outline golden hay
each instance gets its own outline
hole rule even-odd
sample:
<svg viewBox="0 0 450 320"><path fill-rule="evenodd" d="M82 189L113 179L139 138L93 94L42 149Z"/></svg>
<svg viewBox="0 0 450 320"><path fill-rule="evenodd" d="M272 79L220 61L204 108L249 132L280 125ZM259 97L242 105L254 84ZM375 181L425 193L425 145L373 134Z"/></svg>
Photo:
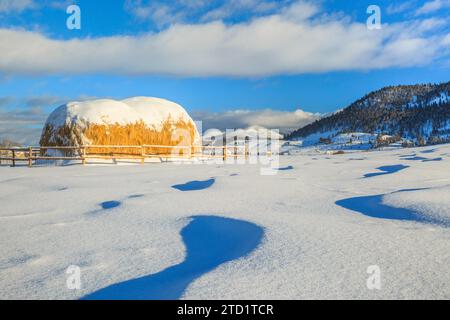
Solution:
<svg viewBox="0 0 450 320"><path fill-rule="evenodd" d="M40 142L41 146L106 146L132 146L153 145L176 146L187 146L183 149L173 148L162 148L148 147L143 151L147 154L189 154L189 147L193 145L198 134L195 125L192 123L181 120L174 122L169 118L163 124L161 130L157 130L148 126L142 121L136 123L124 125L117 124L87 124L84 129L74 125L67 125L60 127L55 130L51 125L46 125L43 131ZM86 148L86 155L141 155L141 149L133 148L94 148ZM67 150L63 152L66 156L74 156L73 151Z"/></svg>

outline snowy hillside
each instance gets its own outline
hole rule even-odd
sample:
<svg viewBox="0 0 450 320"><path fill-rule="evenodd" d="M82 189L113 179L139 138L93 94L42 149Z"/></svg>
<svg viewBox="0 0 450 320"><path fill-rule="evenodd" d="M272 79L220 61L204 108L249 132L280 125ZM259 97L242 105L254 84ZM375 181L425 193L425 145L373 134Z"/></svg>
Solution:
<svg viewBox="0 0 450 320"><path fill-rule="evenodd" d="M336 134L358 132L373 134L389 135L400 139L410 140L418 145L442 143L447 142L450 138L450 82L437 85L422 85L387 87L369 94L342 110L327 116L293 132L287 139L305 140L309 143L318 143L320 138L332 139Z"/></svg>
<svg viewBox="0 0 450 320"><path fill-rule="evenodd" d="M321 152L321 153L342 151L351 152L373 149L378 137L376 134L361 133L357 132L347 133L342 133L338 134L334 131L329 131L329 132L311 135L304 139L297 140L285 141L281 144L280 152L285 155L294 155L300 153ZM392 143L384 148L396 148L401 147L401 144ZM325 139L322 137L331 137Z"/></svg>
<svg viewBox="0 0 450 320"><path fill-rule="evenodd" d="M85 166L14 168L0 166L0 244L0 299L91 299L114 298L263 299L342 299L346 298L379 299L447 299L450 295L449 251L450 203L450 144L429 147L374 151L356 151L343 154L299 153L293 156L280 156L280 163L274 163L274 175L261 175L261 168L270 164L164 164L137 166ZM368 267L375 265L381 270L381 288L373 291L367 287ZM67 284L69 266L80 267L81 289L70 289Z"/></svg>

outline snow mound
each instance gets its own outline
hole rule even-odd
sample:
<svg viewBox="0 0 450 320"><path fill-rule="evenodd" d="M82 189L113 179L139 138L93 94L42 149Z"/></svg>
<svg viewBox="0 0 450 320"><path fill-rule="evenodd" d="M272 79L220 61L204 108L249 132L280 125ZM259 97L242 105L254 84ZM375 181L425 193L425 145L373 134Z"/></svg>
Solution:
<svg viewBox="0 0 450 320"><path fill-rule="evenodd" d="M443 223L450 224L450 200L448 196L450 192L450 185L440 187L420 189L407 192L394 193L384 196L383 201L385 203L395 207L404 207L415 211L426 217L432 218L435 220L442 221Z"/></svg>

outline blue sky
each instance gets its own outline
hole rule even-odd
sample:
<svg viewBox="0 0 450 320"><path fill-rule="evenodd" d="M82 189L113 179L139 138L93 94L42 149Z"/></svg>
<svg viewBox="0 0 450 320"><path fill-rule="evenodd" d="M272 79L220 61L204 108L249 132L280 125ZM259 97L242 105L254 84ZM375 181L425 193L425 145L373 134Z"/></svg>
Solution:
<svg viewBox="0 0 450 320"><path fill-rule="evenodd" d="M409 1L349 1L345 0L311 1L229 0L185 0L165 1L127 0L123 1L95 0L64 1L0 0L0 136L31 143L39 131L46 116L54 107L67 101L100 97L124 98L139 95L163 97L181 104L192 114L218 126L258 124L277 127L299 126L315 118L318 113L327 113L346 106L368 92L389 85L449 81L450 55L449 0ZM75 3L81 8L81 30L70 30L66 27L67 7ZM368 5L377 4L381 10L381 29L369 30L366 25ZM242 113L235 110L246 110L249 119L265 119L263 124L242 121ZM273 123L267 120L273 114Z"/></svg>

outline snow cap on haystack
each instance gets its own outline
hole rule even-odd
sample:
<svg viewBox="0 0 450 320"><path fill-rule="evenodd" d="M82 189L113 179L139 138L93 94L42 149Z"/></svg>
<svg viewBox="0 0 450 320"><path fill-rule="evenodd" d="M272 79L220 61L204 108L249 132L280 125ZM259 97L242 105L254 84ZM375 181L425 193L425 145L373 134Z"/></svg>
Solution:
<svg viewBox="0 0 450 320"><path fill-rule="evenodd" d="M119 101L111 99L102 99L79 102L70 102L59 107L49 116L43 130L40 142L41 146L67 146L90 145L132 145L155 144L161 145L194 144L198 142L199 136L195 123L182 106L164 99L149 97L135 97Z"/></svg>

